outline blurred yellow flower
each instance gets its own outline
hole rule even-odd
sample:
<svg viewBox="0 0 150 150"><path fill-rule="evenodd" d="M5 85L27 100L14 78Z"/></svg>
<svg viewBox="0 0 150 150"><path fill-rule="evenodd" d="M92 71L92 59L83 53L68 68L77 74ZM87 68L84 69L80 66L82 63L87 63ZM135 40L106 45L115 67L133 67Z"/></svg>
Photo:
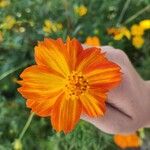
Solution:
<svg viewBox="0 0 150 150"><path fill-rule="evenodd" d="M0 44L3 40L3 34L0 30Z"/></svg>
<svg viewBox="0 0 150 150"><path fill-rule="evenodd" d="M142 36L144 34L144 30L143 29L140 25L135 24L131 26L131 34L135 36Z"/></svg>
<svg viewBox="0 0 150 150"><path fill-rule="evenodd" d="M10 29L15 25L16 21L16 19L12 16L8 15L8 17L7 15L3 22L1 26L2 26L3 29Z"/></svg>
<svg viewBox="0 0 150 150"><path fill-rule="evenodd" d="M0 0L0 8L3 8L9 5L10 4L10 0Z"/></svg>
<svg viewBox="0 0 150 150"><path fill-rule="evenodd" d="M135 36L132 38L132 42L133 46L135 46L137 48L141 48L143 46L144 42L144 40L142 36Z"/></svg>
<svg viewBox="0 0 150 150"><path fill-rule="evenodd" d="M23 27L20 27L19 30L19 32L23 33L24 32L27 30Z"/></svg>
<svg viewBox="0 0 150 150"><path fill-rule="evenodd" d="M56 32L62 29L63 27L64 26L60 23L54 23L50 20L46 19L44 22L43 31L46 33Z"/></svg>
<svg viewBox="0 0 150 150"><path fill-rule="evenodd" d="M115 41L116 40L121 40L124 36L129 39L131 38L131 35L129 30L125 27L122 27L118 28L108 28L107 31L108 34L112 34Z"/></svg>
<svg viewBox="0 0 150 150"><path fill-rule="evenodd" d="M88 36L86 39L85 44L91 46L100 46L101 44L100 39L96 36L90 37L92 36Z"/></svg>
<svg viewBox="0 0 150 150"><path fill-rule="evenodd" d="M75 13L79 15L79 16L83 16L86 15L88 10L87 7L83 6L85 5L79 5L81 6L76 6L74 9Z"/></svg>
<svg viewBox="0 0 150 150"><path fill-rule="evenodd" d="M52 26L52 22L51 21L47 19L47 20L44 21L43 31L47 33L51 33Z"/></svg>
<svg viewBox="0 0 150 150"><path fill-rule="evenodd" d="M62 29L62 27L63 27L61 23L53 23L52 26L52 31L55 32L56 32Z"/></svg>
<svg viewBox="0 0 150 150"><path fill-rule="evenodd" d="M150 19L145 19L147 20L143 20L139 23L140 27L141 27L145 30L150 29Z"/></svg>
<svg viewBox="0 0 150 150"><path fill-rule="evenodd" d="M122 148L122 149L129 148L133 148L134 146L134 148L142 146L141 145L141 140L139 136L135 133L133 133L131 134L126 135L118 134L114 135L114 140L115 144Z"/></svg>
<svg viewBox="0 0 150 150"><path fill-rule="evenodd" d="M20 139L15 139L14 143L13 144L13 149L16 150L22 150L22 144Z"/></svg>
<svg viewBox="0 0 150 150"><path fill-rule="evenodd" d="M63 27L64 26L60 23L56 23L56 26L60 31Z"/></svg>

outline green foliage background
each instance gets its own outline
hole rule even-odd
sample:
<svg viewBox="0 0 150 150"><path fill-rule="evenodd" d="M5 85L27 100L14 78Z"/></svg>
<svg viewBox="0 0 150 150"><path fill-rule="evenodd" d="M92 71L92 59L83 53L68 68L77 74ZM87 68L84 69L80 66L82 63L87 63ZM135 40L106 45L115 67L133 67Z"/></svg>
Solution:
<svg viewBox="0 0 150 150"><path fill-rule="evenodd" d="M18 137L31 111L25 107L25 102L16 90L18 86L15 81L19 76L20 72L26 67L34 63L33 52L34 47L37 43L37 41L41 40L45 37L50 37L54 38L61 37L66 40L67 35L78 38L81 42L85 42L86 37L95 35L100 37L102 45L112 45L125 51L128 55L132 62L144 79L150 79L150 33L148 30L144 35L145 43L143 47L139 49L135 48L130 41L124 38L120 41L115 41L111 36L106 34L106 29L110 27L116 27L120 14L127 0L51 0L10 0L10 5L4 8L0 8L0 24L2 24L8 15L14 16L17 22L11 30L0 28L0 30L3 34L3 40L0 44L0 150L9 150L13 149L13 143ZM55 133L50 124L50 118L40 118L35 116L28 130L22 140L23 149L26 150L115 150L120 149L114 144L112 136L102 132L87 122L81 121L73 132L65 136L63 133ZM129 18L150 4L150 0L130 0L130 4L120 24L122 24ZM45 18L53 21L62 23L63 27L61 31L46 34L42 31ZM150 10L148 10L124 26L129 27L133 24L138 23L142 20L150 18ZM88 10L86 15L82 16L78 16L74 11L74 6L85 5ZM149 130L145 130L146 136L145 141L143 145L143 149L150 149L148 140L150 136ZM19 32L20 27L25 27L25 32Z"/></svg>

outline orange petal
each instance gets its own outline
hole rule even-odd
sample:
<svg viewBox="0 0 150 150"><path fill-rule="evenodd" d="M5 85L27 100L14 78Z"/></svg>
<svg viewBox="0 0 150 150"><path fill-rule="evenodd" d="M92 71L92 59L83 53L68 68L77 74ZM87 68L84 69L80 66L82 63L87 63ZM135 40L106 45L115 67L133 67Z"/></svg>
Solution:
<svg viewBox="0 0 150 150"><path fill-rule="evenodd" d="M54 70L59 73L63 75L64 76L68 75L70 71L68 64L66 60L66 57L64 51L64 47L63 45L64 45L61 40L54 40L50 39L46 39L42 42L40 42L39 41L38 46L35 47L35 59L37 64L41 66L44 66L53 70ZM63 48L62 50L61 48L62 48Z"/></svg>
<svg viewBox="0 0 150 150"><path fill-rule="evenodd" d="M136 134L138 133L133 133L125 135L118 134L114 135L114 141L116 144L117 145L122 148L124 149L127 148L140 147L141 146L141 142L140 137Z"/></svg>
<svg viewBox="0 0 150 150"><path fill-rule="evenodd" d="M91 46L100 46L101 44L100 40L97 36L93 36L93 37L88 36L86 39L85 44Z"/></svg>
<svg viewBox="0 0 150 150"><path fill-rule="evenodd" d="M77 99L66 99L64 95L61 95L58 99L53 108L51 114L51 121L53 126L56 131L61 132L59 131L64 131L66 133L70 132L75 126L79 119L80 118L81 110L82 109L80 101Z"/></svg>
<svg viewBox="0 0 150 150"><path fill-rule="evenodd" d="M112 88L117 86L120 82L121 81L121 77L122 73L120 71L120 67L116 64L112 63L112 62L107 60L106 62L106 60L98 63L94 63L86 68L85 71L86 77L89 83L91 89L92 88L100 88L104 90L105 91L106 91Z"/></svg>
<svg viewBox="0 0 150 150"><path fill-rule="evenodd" d="M98 99L92 95L88 93L84 94L80 96L80 100L83 106L83 112L84 112L88 115L92 117L103 115L104 115L105 109L105 105L104 100L99 97Z"/></svg>
<svg viewBox="0 0 150 150"><path fill-rule="evenodd" d="M118 77L120 77L120 73L117 71L111 71L108 73L109 72L105 73L102 73L98 75L92 76L91 76L87 78L89 82L89 84L96 84L96 83L100 84L103 83L101 84L106 83L111 83L115 81L115 82L119 80L120 82L120 78Z"/></svg>
<svg viewBox="0 0 150 150"><path fill-rule="evenodd" d="M98 54L100 55L98 56L97 57L90 65L89 63L85 69L84 67L84 73L87 74L91 75L101 73L108 71L120 71L120 67L116 64L110 61L105 57L104 53L100 53L102 54Z"/></svg>
<svg viewBox="0 0 150 150"><path fill-rule="evenodd" d="M65 44L63 42L60 38L55 41L57 45L58 48L59 46L59 48L64 55L66 62L67 62L70 69L71 70L75 70L75 66L77 62L79 54L83 51L83 47L82 46L78 40L74 38L71 40L70 39L69 37L68 37ZM47 39L45 40L50 40L48 39Z"/></svg>
<svg viewBox="0 0 150 150"><path fill-rule="evenodd" d="M78 63L77 61L76 67L77 71L81 72L80 71L84 72L87 67L94 63L98 62L102 62L102 61L107 59L103 56L105 54L101 53L101 52L100 48L92 47L93 48L88 48L81 52L78 58Z"/></svg>
<svg viewBox="0 0 150 150"><path fill-rule="evenodd" d="M53 96L57 95L56 92L62 89L64 89L63 88L65 84L65 80L61 77L55 75L49 72L44 68L40 68L35 65L30 67L29 67L23 71L21 75L20 76L23 80L19 82L22 86L18 90L25 98L32 99L40 98L40 97L44 99L45 98L53 97Z"/></svg>
<svg viewBox="0 0 150 150"><path fill-rule="evenodd" d="M79 54L83 51L83 48L79 41L76 39L69 40L71 39L69 38L68 38L66 43L66 47L68 55L69 62L71 70L75 70L75 66L77 62Z"/></svg>
<svg viewBox="0 0 150 150"><path fill-rule="evenodd" d="M31 111L35 113L39 116L44 117L50 116L52 108L56 101L59 96L60 94L61 96L61 92L60 91L57 95L57 96L49 98L50 99L28 99L26 102L27 107L31 108L33 110Z"/></svg>
<svg viewBox="0 0 150 150"><path fill-rule="evenodd" d="M98 77L98 76L94 78L95 77L91 78L88 79L89 83L90 89L95 89L107 92L109 90L117 86L117 84L118 86L121 80L121 74L117 72L110 72L110 74L108 75L103 75L105 76L102 75Z"/></svg>
<svg viewBox="0 0 150 150"><path fill-rule="evenodd" d="M102 89L96 88L98 89L89 89L88 93L89 92L92 96L93 94L93 98L94 97L99 101L103 103L103 101L104 103L107 97L106 92Z"/></svg>
<svg viewBox="0 0 150 150"><path fill-rule="evenodd" d="M27 107L32 108L32 112L33 112L39 116L44 117L50 116L51 111L53 104L54 106L55 101L51 99L49 100L45 100L44 102L44 100L40 102L40 101L36 99L37 100L35 100L30 99L26 101L26 103Z"/></svg>
<svg viewBox="0 0 150 150"><path fill-rule="evenodd" d="M27 106L32 109L32 111L41 116L50 116L50 110L53 105L54 105L58 95L64 90L62 90L64 86L64 79L61 77L53 74L48 70L44 68L40 68L35 65L30 67L29 67L23 71L21 75L20 76L23 80L18 82L20 83L22 87L21 86L18 90L23 96L23 97L27 98Z"/></svg>
<svg viewBox="0 0 150 150"><path fill-rule="evenodd" d="M105 57L104 53L101 53L101 50L98 48L92 48L94 47L87 49L79 55L77 69L78 71L82 71L85 75L89 83L90 88L100 88L104 91L106 92L110 89L114 87L120 83L121 77L120 67L116 64L110 61Z"/></svg>

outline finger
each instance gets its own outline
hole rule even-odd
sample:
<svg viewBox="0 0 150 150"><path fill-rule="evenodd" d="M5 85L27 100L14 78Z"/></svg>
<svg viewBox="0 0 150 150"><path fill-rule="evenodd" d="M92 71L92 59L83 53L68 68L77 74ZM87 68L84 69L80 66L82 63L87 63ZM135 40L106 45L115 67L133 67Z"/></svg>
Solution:
<svg viewBox="0 0 150 150"><path fill-rule="evenodd" d="M107 102L115 107L116 109L120 110L125 113L129 115L129 114L133 116L133 106L132 97L129 96L129 92L127 92L129 87L132 87L132 81L129 80L131 75L130 74L128 64L129 66L129 61L126 59L128 59L125 53L122 51L109 46L102 46L101 48L103 52L106 52L106 54L105 54L108 59L118 64L121 68L121 72L123 72L122 76L122 80L120 85L117 87L111 90L108 94L108 98Z"/></svg>
<svg viewBox="0 0 150 150"><path fill-rule="evenodd" d="M132 120L133 119L128 116L113 108L112 106L108 105L107 106L107 110L104 116L102 117L100 117L92 118L84 114L83 116L82 114L82 119L87 121L94 125L103 131L107 133L113 134L120 133L129 133L133 131L134 129L131 125Z"/></svg>
<svg viewBox="0 0 150 150"><path fill-rule="evenodd" d="M132 103L132 98L129 98L127 94L126 96L126 93L122 93L124 92L120 89L122 88L114 88L116 89L112 89L108 94L107 101L105 102L121 112L131 117L134 117L134 113L133 108L135 107L133 102L132 104L131 101Z"/></svg>
<svg viewBox="0 0 150 150"><path fill-rule="evenodd" d="M123 73L125 73L123 72L127 70L126 69L130 70L130 72L129 73L134 75L135 76L140 80L143 81L133 66L126 53L123 51L119 49L116 49L110 46L103 46L99 47L102 49L102 52L106 52L106 57L110 60L118 64L121 68Z"/></svg>
<svg viewBox="0 0 150 150"><path fill-rule="evenodd" d="M107 103L108 103L113 106L117 109L121 111L130 116L134 116L133 108L135 107L134 104L136 104L132 101L134 101L134 97L130 96L131 95L132 95L131 91L128 90L130 86L131 87L132 82L129 82L127 75L127 73L124 73L122 76L122 80L120 85L117 87L108 92Z"/></svg>
<svg viewBox="0 0 150 150"><path fill-rule="evenodd" d="M102 52L106 52L105 56L110 60L116 63L121 67L125 65L126 66L127 65L127 61L128 57L127 56L122 50L116 49L110 46L102 46L100 47L102 51Z"/></svg>
<svg viewBox="0 0 150 150"><path fill-rule="evenodd" d="M121 68L122 75L122 79L121 84L117 87L111 90L108 94L108 98L107 102L123 112L127 114L129 114L133 117L136 115L134 109L136 106L135 98L133 94L133 93L137 93L136 89L138 89L134 87L139 87L139 84L140 80L142 84L143 79L142 81L141 79L133 67L126 54L122 51L109 46L102 46L101 48L103 52L106 52L106 54L105 54L108 59L118 64Z"/></svg>

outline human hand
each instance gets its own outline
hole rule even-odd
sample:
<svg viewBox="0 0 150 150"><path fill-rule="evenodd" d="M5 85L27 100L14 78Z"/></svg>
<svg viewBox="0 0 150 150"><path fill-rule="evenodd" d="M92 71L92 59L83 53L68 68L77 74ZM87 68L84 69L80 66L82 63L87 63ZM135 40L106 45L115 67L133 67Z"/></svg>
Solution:
<svg viewBox="0 0 150 150"><path fill-rule="evenodd" d="M106 112L103 117L101 117L91 118L84 114L82 115L81 119L85 120L91 123L103 131L109 133L113 134L120 133L129 133L134 132L139 129L139 128L148 126L149 123L150 125L150 94L150 89L148 85L147 86L147 82L142 79L135 70L128 58L126 54L121 50L108 46L103 46L101 48L103 52L106 52L106 57L117 64L121 67L121 72L123 73L122 78L123 78L121 83L119 86L108 93Z"/></svg>

